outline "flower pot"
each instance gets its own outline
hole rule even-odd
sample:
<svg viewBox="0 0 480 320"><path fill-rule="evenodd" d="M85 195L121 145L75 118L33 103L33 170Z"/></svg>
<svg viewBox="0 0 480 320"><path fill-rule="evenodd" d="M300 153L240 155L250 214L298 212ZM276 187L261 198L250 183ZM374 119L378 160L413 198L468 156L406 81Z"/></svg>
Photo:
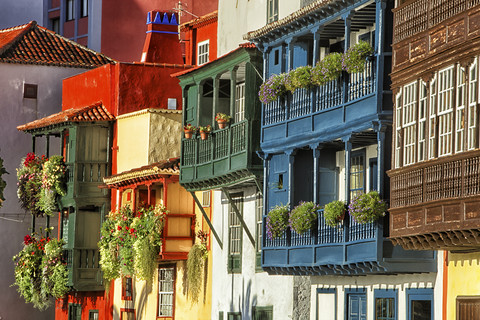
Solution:
<svg viewBox="0 0 480 320"><path fill-rule="evenodd" d="M226 128L227 124L227 121L223 119L220 119L218 120L217 121L218 126L221 130L222 129Z"/></svg>
<svg viewBox="0 0 480 320"><path fill-rule="evenodd" d="M193 134L193 131L188 130L184 130L185 138L187 139L191 139Z"/></svg>
<svg viewBox="0 0 480 320"><path fill-rule="evenodd" d="M207 132L200 131L200 135L202 140L206 140L208 137L209 133Z"/></svg>

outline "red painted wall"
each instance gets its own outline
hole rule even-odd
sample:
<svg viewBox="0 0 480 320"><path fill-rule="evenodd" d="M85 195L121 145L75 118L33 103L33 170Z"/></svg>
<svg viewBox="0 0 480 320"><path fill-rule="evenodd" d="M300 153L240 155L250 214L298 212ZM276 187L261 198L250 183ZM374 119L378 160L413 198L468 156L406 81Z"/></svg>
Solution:
<svg viewBox="0 0 480 320"><path fill-rule="evenodd" d="M210 40L209 43L209 61L214 61L217 57L217 22L215 22L201 27L197 29L197 33L195 46L199 43L206 40ZM195 52L196 52L196 48L195 47Z"/></svg>
<svg viewBox="0 0 480 320"><path fill-rule="evenodd" d="M86 292L79 292L67 294L66 298L56 300L55 305L55 320L68 320L68 303L82 304L81 320L89 320L89 310L99 310L99 319L106 320L113 320L113 303L114 283L112 281L108 295L104 291Z"/></svg>
<svg viewBox="0 0 480 320"><path fill-rule="evenodd" d="M182 27L185 46L185 57L186 63L194 65L198 64L197 57L197 43L204 41L209 40L209 61L214 61L217 57L217 19L206 22L197 24L199 25L189 26L184 26Z"/></svg>
<svg viewBox="0 0 480 320"><path fill-rule="evenodd" d="M133 0L129 1L107 0L102 0L102 30L101 37L102 47L101 51L106 55L120 61L140 61L143 46L145 39L147 12L154 10L163 10L168 11L173 9L179 0ZM217 9L218 5L218 0L183 0L186 9L198 16L204 15ZM186 13L180 20L179 23L183 23L192 20L194 17Z"/></svg>

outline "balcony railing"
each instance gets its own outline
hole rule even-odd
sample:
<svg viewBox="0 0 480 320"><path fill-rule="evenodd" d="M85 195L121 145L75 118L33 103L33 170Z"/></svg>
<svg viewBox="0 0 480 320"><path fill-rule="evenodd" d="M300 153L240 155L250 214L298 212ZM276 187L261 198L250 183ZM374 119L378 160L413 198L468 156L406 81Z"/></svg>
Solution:
<svg viewBox="0 0 480 320"><path fill-rule="evenodd" d="M280 98L263 106L263 125L269 125L324 111L361 98L375 92L375 88L376 66L375 59L368 59L365 63L365 68L363 72L348 74L344 74L338 78L327 83L321 86L305 89L298 89L292 94L288 94L286 98Z"/></svg>
<svg viewBox="0 0 480 320"><path fill-rule="evenodd" d="M247 147L248 120L245 120L238 123L232 124L229 128L213 131L206 140L201 140L198 136L191 139L183 139L183 143L182 166L193 166L199 164L209 163L213 160L218 160L228 158L235 154L245 151Z"/></svg>
<svg viewBox="0 0 480 320"><path fill-rule="evenodd" d="M480 0L412 0L394 9L394 43L396 43L418 33L426 30L450 18L459 13L472 8L480 4Z"/></svg>
<svg viewBox="0 0 480 320"><path fill-rule="evenodd" d="M74 287L78 290L97 290L101 289L102 281L100 274L100 267L99 262L100 254L98 248L74 248L72 249L65 249L63 252L63 258L66 263L68 273L69 285Z"/></svg>
<svg viewBox="0 0 480 320"><path fill-rule="evenodd" d="M466 197L480 194L480 151L472 151L458 154L403 168L399 170L395 170L390 173L391 183L391 208L395 208L409 206L431 201Z"/></svg>
<svg viewBox="0 0 480 320"><path fill-rule="evenodd" d="M287 230L282 237L274 239L269 239L265 236L264 244L264 248L289 247L297 247L318 245L341 244L363 240L373 240L376 236L377 227L375 223L360 224L356 222L351 216L347 216L342 227L332 227L326 224L323 213L323 209L319 210L315 228L301 235L292 230Z"/></svg>

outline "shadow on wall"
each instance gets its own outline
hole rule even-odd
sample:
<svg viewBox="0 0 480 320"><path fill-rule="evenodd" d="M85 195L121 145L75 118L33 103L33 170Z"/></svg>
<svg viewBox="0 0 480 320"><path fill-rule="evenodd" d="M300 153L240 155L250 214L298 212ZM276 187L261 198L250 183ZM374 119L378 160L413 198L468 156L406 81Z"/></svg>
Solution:
<svg viewBox="0 0 480 320"><path fill-rule="evenodd" d="M479 251L474 253L450 253L448 257L448 266L451 267L478 267L480 264L480 255Z"/></svg>
<svg viewBox="0 0 480 320"><path fill-rule="evenodd" d="M134 299L133 304L138 306L138 308L136 312L136 319L140 320L145 319L141 316L145 314L145 307L147 303L147 299L149 294L152 292L153 284L153 279L151 280L146 282L144 286L143 286L139 295L137 295L134 291L133 294ZM138 304L135 300L136 297L138 297ZM135 285L133 289L135 290Z"/></svg>
<svg viewBox="0 0 480 320"><path fill-rule="evenodd" d="M240 310L243 320L249 320L253 318L252 311L253 307L257 305L257 296L255 295L251 296L252 286L252 280L248 280L245 289L245 281L246 280L242 279L242 289L238 296L238 308L237 310L234 305L234 275L232 272L231 277L232 281L231 286L232 290L230 302L230 312L238 312L238 309Z"/></svg>

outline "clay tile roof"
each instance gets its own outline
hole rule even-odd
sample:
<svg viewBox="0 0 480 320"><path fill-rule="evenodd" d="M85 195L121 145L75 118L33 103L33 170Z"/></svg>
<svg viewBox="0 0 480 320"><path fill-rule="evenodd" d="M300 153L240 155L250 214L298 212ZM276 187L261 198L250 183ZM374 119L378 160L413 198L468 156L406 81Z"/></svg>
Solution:
<svg viewBox="0 0 480 320"><path fill-rule="evenodd" d="M27 131L35 129L47 127L53 125L72 122L82 122L105 121L111 121L116 120L114 116L108 112L104 105L100 102L96 103L96 104L77 109L72 109L64 110L60 112L46 117L41 119L36 120L26 124L18 126L17 129L21 131Z"/></svg>
<svg viewBox="0 0 480 320"><path fill-rule="evenodd" d="M0 62L10 63L33 64L83 68L94 68L109 63L115 62L114 60L61 36L56 33L38 25L34 20L27 24L7 29L0 29Z"/></svg>
<svg viewBox="0 0 480 320"><path fill-rule="evenodd" d="M217 21L218 19L218 11L216 10L203 16L197 18L188 22L184 23L180 26L180 31L183 31L182 32L195 27L201 27Z"/></svg>
<svg viewBox="0 0 480 320"><path fill-rule="evenodd" d="M127 171L108 177L103 178L104 183L106 184L108 188L114 188L127 186L135 183L144 182L155 180L161 178L166 175L179 175L179 166L180 158L170 158L172 159L165 160L155 163L137 168Z"/></svg>
<svg viewBox="0 0 480 320"><path fill-rule="evenodd" d="M253 43L248 42L244 43L240 43L238 47L214 60L210 61L206 63L187 70L174 73L169 76L174 77L182 76L189 73L199 69L207 66L215 62L220 60L229 55L234 53L242 48L249 49L255 49L257 48L255 44Z"/></svg>
<svg viewBox="0 0 480 320"><path fill-rule="evenodd" d="M261 37L274 30L287 25L297 20L298 19L318 10L330 3L331 3L337 0L317 0L306 6L294 12L288 16L284 18L274 22L270 23L259 29L249 32L243 36L243 40L250 40Z"/></svg>

